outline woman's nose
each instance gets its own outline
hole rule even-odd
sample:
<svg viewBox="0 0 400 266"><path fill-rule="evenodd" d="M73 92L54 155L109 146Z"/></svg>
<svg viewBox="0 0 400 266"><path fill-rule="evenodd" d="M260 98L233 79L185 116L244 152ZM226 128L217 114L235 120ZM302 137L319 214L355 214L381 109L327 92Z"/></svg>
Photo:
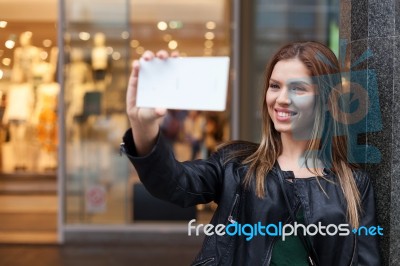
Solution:
<svg viewBox="0 0 400 266"><path fill-rule="evenodd" d="M290 96L288 90L289 89L283 88L280 92L276 100L278 104L287 105L291 104L291 101Z"/></svg>

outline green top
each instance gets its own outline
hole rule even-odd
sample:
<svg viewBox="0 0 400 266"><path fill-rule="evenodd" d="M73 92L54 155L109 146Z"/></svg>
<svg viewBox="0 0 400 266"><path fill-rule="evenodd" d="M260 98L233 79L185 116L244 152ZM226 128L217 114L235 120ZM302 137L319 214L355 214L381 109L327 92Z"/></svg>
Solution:
<svg viewBox="0 0 400 266"><path fill-rule="evenodd" d="M307 258L308 256L307 251L304 246L299 236L292 235L285 237L285 241L282 241L282 238L279 238L275 243L272 252L271 262L270 265L273 266L308 266L308 262ZM297 223L304 223L304 214L302 210L300 210L297 215Z"/></svg>

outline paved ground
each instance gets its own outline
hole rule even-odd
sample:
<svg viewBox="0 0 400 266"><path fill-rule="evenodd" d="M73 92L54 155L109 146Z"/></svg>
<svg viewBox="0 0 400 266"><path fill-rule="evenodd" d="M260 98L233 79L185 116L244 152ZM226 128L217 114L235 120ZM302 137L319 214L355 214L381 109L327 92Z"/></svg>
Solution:
<svg viewBox="0 0 400 266"><path fill-rule="evenodd" d="M185 245L159 245L143 244L137 245L131 244L121 245L96 245L92 244L57 245L6 245L4 244L0 246L0 265L5 266L123 266L127 265L132 266L159 266L157 265L169 266L190 265L200 248L200 245L195 244Z"/></svg>

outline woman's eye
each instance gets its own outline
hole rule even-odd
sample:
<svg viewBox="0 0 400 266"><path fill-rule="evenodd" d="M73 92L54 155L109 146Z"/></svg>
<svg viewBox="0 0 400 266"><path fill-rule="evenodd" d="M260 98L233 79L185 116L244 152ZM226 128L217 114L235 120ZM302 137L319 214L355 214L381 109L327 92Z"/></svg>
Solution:
<svg viewBox="0 0 400 266"><path fill-rule="evenodd" d="M306 89L302 87L292 87L291 89L294 91L305 91Z"/></svg>
<svg viewBox="0 0 400 266"><path fill-rule="evenodd" d="M278 89L279 87L279 85L274 83L271 83L269 87L274 89Z"/></svg>

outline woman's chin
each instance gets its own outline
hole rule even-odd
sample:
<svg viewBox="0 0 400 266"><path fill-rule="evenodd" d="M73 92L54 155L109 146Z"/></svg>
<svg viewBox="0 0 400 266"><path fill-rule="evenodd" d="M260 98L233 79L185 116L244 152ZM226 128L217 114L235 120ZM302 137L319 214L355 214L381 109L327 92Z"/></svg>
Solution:
<svg viewBox="0 0 400 266"><path fill-rule="evenodd" d="M292 131L290 126L275 126L275 130L278 132L282 134L283 133L291 133Z"/></svg>

